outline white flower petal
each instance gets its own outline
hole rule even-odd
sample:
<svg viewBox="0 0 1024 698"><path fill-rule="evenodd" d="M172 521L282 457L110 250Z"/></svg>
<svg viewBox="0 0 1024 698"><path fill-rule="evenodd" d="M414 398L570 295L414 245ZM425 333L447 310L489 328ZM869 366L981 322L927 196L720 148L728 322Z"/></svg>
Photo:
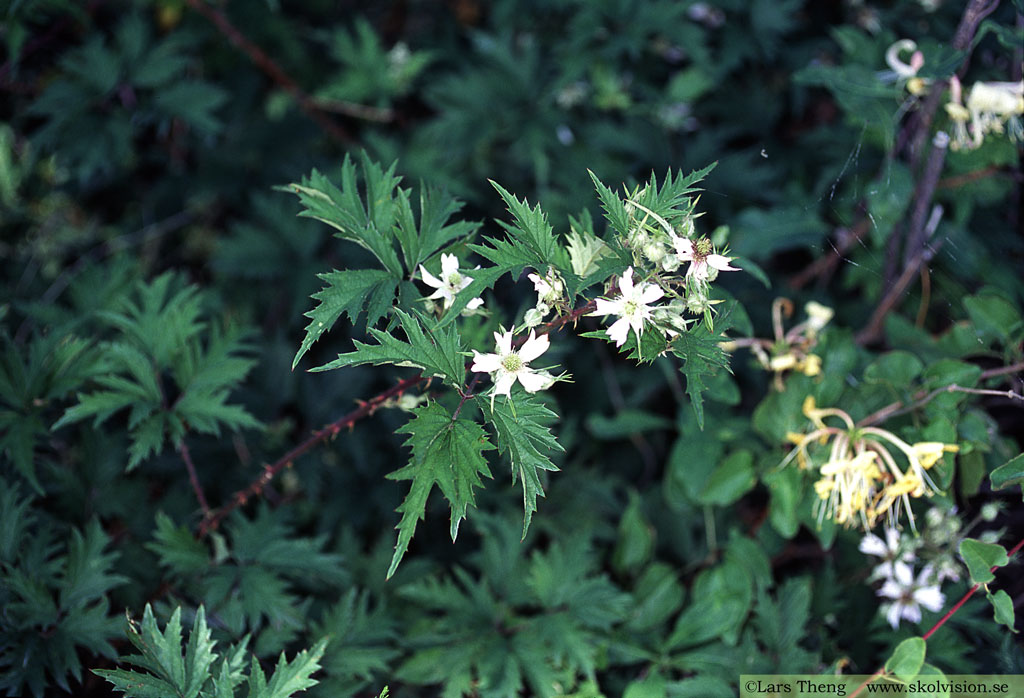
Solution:
<svg viewBox="0 0 1024 698"><path fill-rule="evenodd" d="M482 306L484 302L482 298L478 297L469 301L466 306L466 310L474 310Z"/></svg>
<svg viewBox="0 0 1024 698"><path fill-rule="evenodd" d="M620 318L607 329L608 336L615 342L616 346L622 346L626 341L628 336L630 325L628 319L624 318Z"/></svg>
<svg viewBox="0 0 1024 698"><path fill-rule="evenodd" d="M662 298L665 294L664 290L659 285L647 283L643 285L639 294L641 303L645 305L653 303Z"/></svg>
<svg viewBox="0 0 1024 698"><path fill-rule="evenodd" d="M880 579L889 580L893 574L893 565L889 562L883 562L875 567L868 579L869 583Z"/></svg>
<svg viewBox="0 0 1024 698"><path fill-rule="evenodd" d="M638 338L642 334L644 325L644 314L639 312L628 318L629 324L636 334Z"/></svg>
<svg viewBox="0 0 1024 698"><path fill-rule="evenodd" d="M891 576L904 579L912 577L912 567L902 560L897 560L890 564L892 564L893 571Z"/></svg>
<svg viewBox="0 0 1024 698"><path fill-rule="evenodd" d="M704 280L708 278L707 264L706 260L693 260L687 270L686 276L693 276L700 280Z"/></svg>
<svg viewBox="0 0 1024 698"><path fill-rule="evenodd" d="M692 241L687 238L677 236L673 236L672 239L673 244L679 257L683 261L689 261L693 259L694 251Z"/></svg>
<svg viewBox="0 0 1024 698"><path fill-rule="evenodd" d="M442 264L442 275L445 279L454 273L458 273L459 267L459 259L453 254L442 254L441 258Z"/></svg>
<svg viewBox="0 0 1024 698"><path fill-rule="evenodd" d="M528 392L533 393L545 389L549 383L549 378L539 373L526 370L518 372L517 377L524 389Z"/></svg>
<svg viewBox="0 0 1024 698"><path fill-rule="evenodd" d="M861 541L858 548L860 552L869 555L884 557L888 553L889 548L881 538L873 534L867 534Z"/></svg>
<svg viewBox="0 0 1024 698"><path fill-rule="evenodd" d="M886 617L891 626L895 629L898 628L901 616L901 612L902 608L900 604L894 603L889 605L886 611Z"/></svg>
<svg viewBox="0 0 1024 698"><path fill-rule="evenodd" d="M633 271L632 267L628 267L619 280L619 287L623 297L628 297L632 296L634 286L632 278Z"/></svg>
<svg viewBox="0 0 1024 698"><path fill-rule="evenodd" d="M495 380L495 395L501 395L510 396L511 387L512 387L516 380L516 374L507 372L502 370L497 373Z"/></svg>
<svg viewBox="0 0 1024 698"><path fill-rule="evenodd" d="M528 363L546 352L550 345L550 341L547 335L537 337L532 329L529 338L523 345L518 352L519 357L524 363Z"/></svg>
<svg viewBox="0 0 1024 698"><path fill-rule="evenodd" d="M924 607L933 612L938 612L943 608L945 601L945 597L940 591L938 586L931 586L917 589L913 593L913 599Z"/></svg>
<svg viewBox="0 0 1024 698"><path fill-rule="evenodd" d="M420 267L421 278L424 283L434 288L441 288L445 284L440 280L434 276L422 265Z"/></svg>
<svg viewBox="0 0 1024 698"><path fill-rule="evenodd" d="M497 354L482 354L474 351L474 362L470 369L472 372L483 373L491 373L500 369L501 365L501 357Z"/></svg>
<svg viewBox="0 0 1024 698"><path fill-rule="evenodd" d="M545 279L536 274L530 274L526 277L534 284L535 292L543 298L552 292L552 288Z"/></svg>
<svg viewBox="0 0 1024 698"><path fill-rule="evenodd" d="M908 565L895 566L895 580L902 588L909 588L913 583L913 574L911 569Z"/></svg>
<svg viewBox="0 0 1024 698"><path fill-rule="evenodd" d="M596 309L591 315L619 315L622 310L622 299L615 301L600 298L595 299L596 305Z"/></svg>
<svg viewBox="0 0 1024 698"><path fill-rule="evenodd" d="M900 608L902 616L912 622L916 623L920 622L921 618L920 608L914 603L909 604L895 604Z"/></svg>
<svg viewBox="0 0 1024 698"><path fill-rule="evenodd" d="M876 595L883 597L893 599L897 599L901 598L904 592L904 588L899 583L892 579L888 579L878 591Z"/></svg>
<svg viewBox="0 0 1024 698"><path fill-rule="evenodd" d="M494 333L498 353L503 356L511 353L512 351L511 344L512 346L512 331L509 331L503 334Z"/></svg>
<svg viewBox="0 0 1024 698"><path fill-rule="evenodd" d="M730 265L732 258L717 254L711 254L706 257L707 264L716 269L722 271L729 271L740 270L739 268L731 266Z"/></svg>

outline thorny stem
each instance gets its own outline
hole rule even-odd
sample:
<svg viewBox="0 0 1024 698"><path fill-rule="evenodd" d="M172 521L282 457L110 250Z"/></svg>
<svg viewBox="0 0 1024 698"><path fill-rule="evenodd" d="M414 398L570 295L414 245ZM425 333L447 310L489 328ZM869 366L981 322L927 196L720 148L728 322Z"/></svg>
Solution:
<svg viewBox="0 0 1024 698"><path fill-rule="evenodd" d="M370 415L387 400L398 396L426 379L421 373L402 381L364 402L359 407L332 423L317 431L285 454L272 464L265 465L260 475L246 487L234 493L226 504L208 515L199 528L198 537L203 537L216 529L224 518L233 511L247 502L250 497L259 496L274 477L301 455L319 443L338 434L342 429L349 427L362 418Z"/></svg>
<svg viewBox="0 0 1024 698"><path fill-rule="evenodd" d="M313 104L319 109L369 121L381 123L388 123L395 119L394 109L375 107L342 100L319 98L313 98Z"/></svg>
<svg viewBox="0 0 1024 698"><path fill-rule="evenodd" d="M975 594L982 585L980 584L975 584L961 597L959 601L955 604L925 633L921 637L926 641L960 609L969 598ZM866 686L885 674L884 667L875 672L850 695L850 698L855 698L864 690ZM1007 556L1012 559L1024 546L1024 539L1021 539L1016 545L1007 552ZM990 572L995 572L999 566L994 566L990 568Z"/></svg>
<svg viewBox="0 0 1024 698"><path fill-rule="evenodd" d="M314 121L334 140L344 145L352 142L351 135L321 111L317 104L275 61L231 23L224 13L208 4L203 0L185 0L190 7L208 19L228 40L249 57L251 61L278 85L292 96L304 112Z"/></svg>
<svg viewBox="0 0 1024 698"><path fill-rule="evenodd" d="M934 228L928 224L927 216L936 187L943 168L950 141L949 135L940 130L933 139L933 146L919 183L915 206L912 212L909 232L904 249L904 265L909 266L928 243L929 233L934 233Z"/></svg>
<svg viewBox="0 0 1024 698"><path fill-rule="evenodd" d="M476 397L473 393L474 390L481 374L477 373L476 372L464 391L460 391L461 395L460 401L452 416L452 422L454 422L458 417L463 407L467 400Z"/></svg>
<svg viewBox="0 0 1024 698"><path fill-rule="evenodd" d="M197 473L188 448L183 438L179 445L179 451L185 464L189 476L190 482L202 511L205 518L209 517L211 512L200 483L198 479Z"/></svg>
<svg viewBox="0 0 1024 698"><path fill-rule="evenodd" d="M867 326L856 337L858 344L866 344L879 339L884 318L892 309L921 267L933 257L939 246L925 248L928 236L925 231L925 214L930 208L949 142L948 135L941 132L936 134L915 190L911 207L911 220L904 240L903 270L897 280L893 281L896 270L895 262L900 243L899 226L894 230L889 243L890 263L886 268L885 279L886 292ZM900 152L909 142L909 153L916 164L924 155L924 144L935 114L944 96L949 81L941 80L933 84L920 110L901 133L894 152ZM966 70L970 56L969 49L981 21L998 7L999 0L971 0L962 16L952 42L953 49L965 52L965 60L958 73L962 77Z"/></svg>
<svg viewBox="0 0 1024 698"><path fill-rule="evenodd" d="M272 464L265 465L259 476L248 485L234 493L226 504L215 510L208 512L201 524L197 535L201 538L216 530L224 519L233 511L242 506L252 497L260 496L268 484L297 458L321 442L338 434L342 429L353 426L357 421L372 414L389 399L397 397L427 379L421 373L401 381L397 384L361 403L359 407L332 423L315 432ZM596 303L592 300L582 306L537 328L536 335L547 334L579 319L596 308ZM462 404L467 400L472 389L472 382L469 391L463 395Z"/></svg>

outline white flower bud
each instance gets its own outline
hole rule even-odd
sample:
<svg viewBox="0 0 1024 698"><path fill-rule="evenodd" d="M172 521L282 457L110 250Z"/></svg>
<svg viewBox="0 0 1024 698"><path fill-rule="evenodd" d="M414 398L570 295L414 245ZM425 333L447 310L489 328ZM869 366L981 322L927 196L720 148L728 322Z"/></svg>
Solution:
<svg viewBox="0 0 1024 698"><path fill-rule="evenodd" d="M643 248L643 253L646 258L654 264L658 264L663 260L667 253L665 246L657 242L649 241Z"/></svg>
<svg viewBox="0 0 1024 698"><path fill-rule="evenodd" d="M805 306L805 311L808 317L808 326L811 332L815 334L823 329L830 321L834 315L834 310L828 307L814 301L810 301Z"/></svg>
<svg viewBox="0 0 1024 698"><path fill-rule="evenodd" d="M550 311L547 306L541 303L537 307L527 310L524 316L524 326L527 328L534 327L542 323L546 314Z"/></svg>

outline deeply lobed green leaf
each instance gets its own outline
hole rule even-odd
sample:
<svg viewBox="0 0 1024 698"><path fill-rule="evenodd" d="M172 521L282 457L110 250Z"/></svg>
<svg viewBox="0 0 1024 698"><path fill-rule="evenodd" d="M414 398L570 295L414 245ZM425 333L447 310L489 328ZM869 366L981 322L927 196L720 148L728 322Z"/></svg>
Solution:
<svg viewBox="0 0 1024 698"><path fill-rule="evenodd" d="M474 499L473 489L481 485L480 475L492 477L482 452L493 448L480 425L470 420L451 414L438 403L432 402L415 410L413 419L399 429L399 433L410 434L405 444L412 448L412 456L409 464L388 475L389 480L411 480L410 490L397 510L403 514L398 525L398 538L387 576L391 577L408 548L419 520L425 516L426 501L435 484L448 501L451 512L450 532L453 542L457 536L460 523Z"/></svg>

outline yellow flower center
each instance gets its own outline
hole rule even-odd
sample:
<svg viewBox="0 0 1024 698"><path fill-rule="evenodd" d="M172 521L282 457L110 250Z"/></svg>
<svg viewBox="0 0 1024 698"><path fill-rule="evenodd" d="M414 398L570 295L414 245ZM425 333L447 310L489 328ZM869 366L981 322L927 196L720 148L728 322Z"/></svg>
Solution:
<svg viewBox="0 0 1024 698"><path fill-rule="evenodd" d="M523 368L524 364L520 357L516 353L512 353L505 356L501 359L501 365L504 370L510 373L515 373L519 371Z"/></svg>

